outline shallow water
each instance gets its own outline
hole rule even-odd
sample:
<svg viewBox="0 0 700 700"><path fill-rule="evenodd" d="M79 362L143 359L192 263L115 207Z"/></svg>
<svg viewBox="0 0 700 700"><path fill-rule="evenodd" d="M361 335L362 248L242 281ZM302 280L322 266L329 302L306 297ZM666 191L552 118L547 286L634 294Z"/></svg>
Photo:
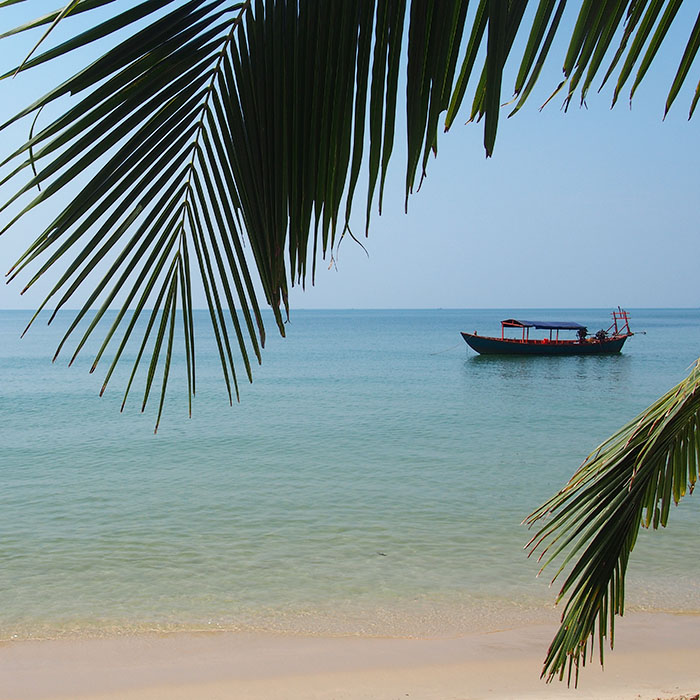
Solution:
<svg viewBox="0 0 700 700"><path fill-rule="evenodd" d="M478 357L465 347L458 330L499 333L499 319L519 314L511 310L296 311L287 327L287 339L278 338L271 323L262 367L254 367L254 383L241 385L241 404L228 407L213 339L200 330L197 400L190 420L182 388L170 388L163 425L153 436L154 411L139 414L140 398L119 414L125 371L101 400L97 396L104 374L88 375L89 355L72 368L50 362L60 330L39 325L20 341L26 312L0 312L0 406L3 488L0 492L0 631L2 638L125 633L148 629L256 629L335 634L449 634L498 625L505 617L527 621L550 616L555 592L522 550L530 535L520 524L524 517L561 486L593 448L684 376L700 352L700 310L632 310L632 329L647 331L628 340L622 355L609 357L519 358ZM692 496L674 510L667 532L642 533L629 570L628 605L633 608L700 611L700 589L694 549L700 505ZM527 310L525 316L581 321L592 330L607 326L608 310ZM185 372L179 358L173 382Z"/></svg>

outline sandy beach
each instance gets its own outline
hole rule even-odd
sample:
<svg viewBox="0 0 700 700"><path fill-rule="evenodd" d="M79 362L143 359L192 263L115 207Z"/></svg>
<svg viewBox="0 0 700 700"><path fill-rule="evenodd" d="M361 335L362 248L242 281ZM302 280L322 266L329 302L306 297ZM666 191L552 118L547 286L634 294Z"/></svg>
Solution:
<svg viewBox="0 0 700 700"><path fill-rule="evenodd" d="M480 698L560 698L622 700L690 698L700 691L700 615L638 614L627 616L618 626L615 652L606 654L606 670L602 672L596 661L585 668L577 690L560 683L545 684L539 677L542 659L554 628L546 624L445 639L327 638L258 634L220 633L153 635L99 639L7 642L0 649L0 699L5 700L30 700L66 698L148 700L223 700L228 698L314 700L397 700L405 698L432 700L470 700Z"/></svg>

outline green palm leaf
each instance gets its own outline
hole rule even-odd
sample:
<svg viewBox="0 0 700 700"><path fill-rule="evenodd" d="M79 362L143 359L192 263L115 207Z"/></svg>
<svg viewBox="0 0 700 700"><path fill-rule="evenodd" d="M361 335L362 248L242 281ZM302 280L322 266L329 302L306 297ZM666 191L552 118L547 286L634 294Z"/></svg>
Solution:
<svg viewBox="0 0 700 700"><path fill-rule="evenodd" d="M35 209L59 198L69 201L10 270L10 278L25 277L24 291L53 269L57 281L40 308L62 309L81 294L85 301L59 344L59 351L73 341L72 358L101 327L107 310L116 306L118 315L107 331L91 370L111 355L105 387L128 342L141 348L127 387L131 387L143 358L147 396L159 384L161 410L167 382L153 383L158 372L167 379L176 338L184 341L190 409L195 391L195 328L189 300L195 287L204 290L229 400L239 393L234 362L239 356L249 381L253 356L259 363L266 336L256 291L259 287L282 335L289 287L313 277L318 259L330 254L340 235L351 231L351 214L363 163L367 170L365 230L375 201L381 211L387 172L394 150L401 70L406 67L406 198L426 174L430 153L436 153L441 115L449 129L469 98L471 120L483 120L486 155L493 153L509 61L515 60L515 113L530 96L564 22L565 0L335 0L145 0L128 8L114 0L72 0L63 8L0 34L0 39L33 30L40 39L25 59L0 71L0 81L92 45L109 45L104 53L0 126L0 132L25 117L32 121L27 140L1 162L0 184L16 183L16 194L0 207L10 217L1 234ZM603 83L622 62L615 97L641 58L633 91L657 55L683 0L583 0L569 20L573 30L563 62L566 105L580 84L582 101L595 76L607 66ZM684 85L700 45L698 24L694 25L667 100L669 106ZM39 53L54 36L54 28L98 9L106 19ZM144 314L147 330L135 322ZM69 106L57 111L59 97ZM16 2L2 0L0 9Z"/></svg>
<svg viewBox="0 0 700 700"><path fill-rule="evenodd" d="M569 595L563 614L561 626L549 649L542 675L550 680L558 675L578 678L579 666L585 664L589 643L592 651L597 639L601 664L606 637L613 645L615 616L624 613L624 576L640 527L666 527L671 505L693 491L697 479L700 454L700 364L699 360L688 377L601 445L585 461L564 489L529 516L526 522L531 525L544 519L544 524L530 542L531 553L539 549L544 568L557 558L562 559L554 579L577 557L562 586L557 601Z"/></svg>
<svg viewBox="0 0 700 700"><path fill-rule="evenodd" d="M2 209L21 206L4 230L90 173L90 182L44 230L10 271L11 280L33 268L24 291L58 264L65 266L39 310L52 307L51 321L93 277L94 269L104 271L60 342L57 356L87 320L87 327L74 341L73 360L115 304L122 304L97 353L92 372L110 350L113 356L102 391L138 327L137 318L145 313L147 320L126 391L125 402L142 361L146 366L144 406L161 371L160 421L177 323L185 342L190 403L195 392L195 331L190 299L195 283L204 289L229 399L238 394L234 343L251 380L251 353L260 362L265 333L250 262L254 264L265 297L283 334L288 284L305 280L308 263L332 249L339 229L346 230L361 163L367 120L371 147L368 211L377 181L381 192L392 149L405 2L360 3L350 0L334 3L229 2L225 0L147 0L39 55L33 55L3 77L21 73L152 17L150 22L11 119L1 129L69 94L77 97L65 112L32 131L29 139L3 162L14 165L4 182L32 172ZM452 52L441 49L431 62L432 80L441 87L430 114L432 132L424 139L432 147L436 142L437 114L449 94L459 41L455 39ZM447 32L456 36L465 21L458 2L442 4L427 32L433 44ZM103 3L77 3L7 34L56 23ZM370 63L373 32L375 58ZM412 148L420 155L422 140Z"/></svg>

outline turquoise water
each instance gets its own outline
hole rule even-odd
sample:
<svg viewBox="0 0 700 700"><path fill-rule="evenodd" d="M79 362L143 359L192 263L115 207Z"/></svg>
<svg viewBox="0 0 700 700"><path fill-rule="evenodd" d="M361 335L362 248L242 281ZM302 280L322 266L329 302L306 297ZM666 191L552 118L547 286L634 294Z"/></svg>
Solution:
<svg viewBox="0 0 700 700"><path fill-rule="evenodd" d="M50 362L60 330L38 325L23 341L18 338L29 314L0 311L0 408L3 487L0 491L0 638L32 638L179 629L263 629L297 633L410 635L455 633L550 617L555 592L522 550L530 535L520 521L564 483L589 451L683 377L700 352L700 310L632 310L632 329L647 331L630 339L621 356L570 358L487 358L475 356L459 338L459 329L498 334L500 318L519 315L510 310L296 311L287 327L287 340L271 334L253 385L243 384L240 404L228 407L213 340L200 331L199 391L190 420L181 388L170 391L162 428L153 436L154 412L140 413L137 399L120 415L121 384L97 398L103 374L88 375L89 356L72 368ZM674 510L667 532L643 534L632 558L627 603L631 608L700 611L700 587L695 552L700 504L693 495ZM527 310L525 316L577 320L595 330L608 325L608 310Z"/></svg>

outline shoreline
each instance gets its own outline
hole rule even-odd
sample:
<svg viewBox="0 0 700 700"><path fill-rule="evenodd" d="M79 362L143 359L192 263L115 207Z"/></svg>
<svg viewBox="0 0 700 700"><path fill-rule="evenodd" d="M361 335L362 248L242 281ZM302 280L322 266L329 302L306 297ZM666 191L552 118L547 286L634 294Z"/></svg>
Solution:
<svg viewBox="0 0 700 700"><path fill-rule="evenodd" d="M294 636L270 633L205 632L141 635L96 639L67 639L0 643L0 700L54 700L71 698L88 700L227 699L265 700L272 697L293 700L395 700L399 698L430 700L464 700L480 698L573 698L581 700L648 700L690 697L700 692L700 614L632 613L617 621L614 652L606 650L604 672L599 667L597 652L582 670L577 690L557 681L547 685L539 679L543 658L556 627L549 625L531 625L448 638L410 638Z"/></svg>

